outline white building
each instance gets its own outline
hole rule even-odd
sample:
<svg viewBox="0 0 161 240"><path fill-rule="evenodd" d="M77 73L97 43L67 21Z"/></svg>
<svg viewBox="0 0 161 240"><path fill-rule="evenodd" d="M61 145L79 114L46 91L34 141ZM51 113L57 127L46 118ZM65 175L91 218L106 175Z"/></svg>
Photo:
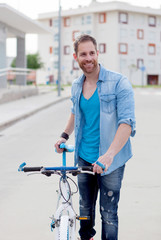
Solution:
<svg viewBox="0 0 161 240"><path fill-rule="evenodd" d="M140 7L121 2L103 2L103 3L92 1L88 7L80 7L76 9L72 9L66 10L61 13L62 18L61 23L61 78L63 83L72 82L74 78L78 76L81 72L78 68L77 64L73 59L73 42L76 37L84 32L95 37L97 41L100 54L99 55L99 61L107 68L114 71L120 72L127 76L133 85L161 84L161 9L154 9L147 7ZM49 75L54 75L54 79L57 80L58 64L58 12L39 14L39 21L49 26L54 30L54 36L39 35L39 51L42 58L46 65ZM39 73L39 82L46 77L41 70Z"/></svg>

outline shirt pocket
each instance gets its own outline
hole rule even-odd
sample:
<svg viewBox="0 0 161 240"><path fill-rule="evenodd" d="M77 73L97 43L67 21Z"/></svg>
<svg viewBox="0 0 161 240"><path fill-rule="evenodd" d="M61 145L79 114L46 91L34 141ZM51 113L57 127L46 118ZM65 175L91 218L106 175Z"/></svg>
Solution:
<svg viewBox="0 0 161 240"><path fill-rule="evenodd" d="M116 109L116 98L114 94L109 94L107 95L101 95L100 98L101 99L102 111L107 113L111 113L115 111Z"/></svg>

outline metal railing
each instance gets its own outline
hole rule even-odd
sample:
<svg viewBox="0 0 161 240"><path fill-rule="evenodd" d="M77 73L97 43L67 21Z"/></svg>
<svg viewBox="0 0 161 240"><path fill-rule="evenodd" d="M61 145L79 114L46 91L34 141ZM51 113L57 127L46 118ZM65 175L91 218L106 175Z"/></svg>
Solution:
<svg viewBox="0 0 161 240"><path fill-rule="evenodd" d="M27 83L28 82L34 82L32 83L36 84L36 71L35 69L21 68L14 68L10 67L8 68L0 69L0 77L6 76L7 81L10 82L14 82L12 81L16 80L16 76L26 76Z"/></svg>

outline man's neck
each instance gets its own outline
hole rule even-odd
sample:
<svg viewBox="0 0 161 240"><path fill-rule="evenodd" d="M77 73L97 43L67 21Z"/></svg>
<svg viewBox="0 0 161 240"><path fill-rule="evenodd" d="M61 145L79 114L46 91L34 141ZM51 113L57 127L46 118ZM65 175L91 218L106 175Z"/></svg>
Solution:
<svg viewBox="0 0 161 240"><path fill-rule="evenodd" d="M90 83L96 83L98 80L100 70L100 66L98 64L97 67L94 72L90 73L84 73L84 74L86 77L86 81Z"/></svg>

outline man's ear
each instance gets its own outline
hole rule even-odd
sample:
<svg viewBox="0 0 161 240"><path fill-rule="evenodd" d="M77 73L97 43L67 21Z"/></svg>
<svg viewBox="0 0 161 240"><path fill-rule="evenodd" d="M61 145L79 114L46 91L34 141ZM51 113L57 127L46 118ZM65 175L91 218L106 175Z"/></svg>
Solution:
<svg viewBox="0 0 161 240"><path fill-rule="evenodd" d="M73 55L73 56L76 61L77 61L77 56L74 52Z"/></svg>

